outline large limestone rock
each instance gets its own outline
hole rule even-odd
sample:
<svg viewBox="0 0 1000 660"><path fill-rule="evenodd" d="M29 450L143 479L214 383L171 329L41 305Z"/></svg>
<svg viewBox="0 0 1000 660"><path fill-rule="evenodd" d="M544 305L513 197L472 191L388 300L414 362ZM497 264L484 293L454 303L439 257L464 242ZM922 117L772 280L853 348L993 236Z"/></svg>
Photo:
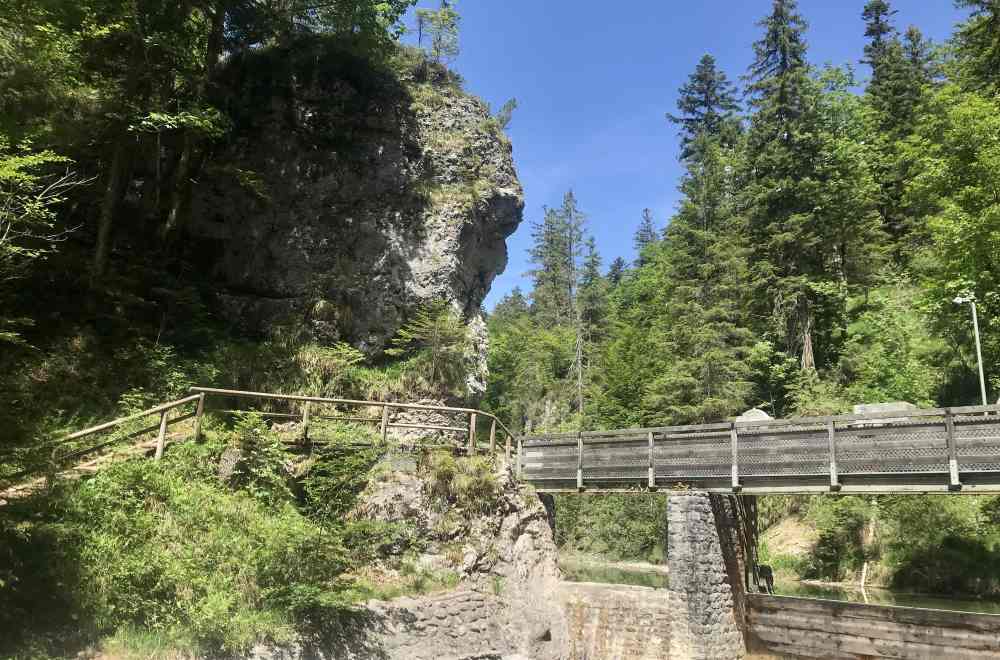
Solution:
<svg viewBox="0 0 1000 660"><path fill-rule="evenodd" d="M568 660L570 651L569 631L564 612L556 549L544 508L535 495L517 486L507 465L496 470L499 491L490 508L475 515L461 516L454 506L443 507L430 493L427 478L418 471L394 471L370 483L350 516L360 519L413 524L415 534L424 541L425 549L419 560L426 568L458 571L462 580L454 591L419 597L405 597L387 601L370 601L336 626L336 634L318 639L303 639L297 644L277 648L261 645L248 656L248 660L448 660ZM460 556L449 558L445 548L461 546Z"/></svg>
<svg viewBox="0 0 1000 660"><path fill-rule="evenodd" d="M507 263L506 240L522 220L523 193L514 168L511 146L483 102L462 92L444 69L403 54L390 66L380 67L331 50L325 41L299 43L292 51L270 51L232 60L220 85L237 109L235 130L214 161L228 163L203 174L194 189L191 229L211 278L220 285L223 311L250 331L260 330L279 320L304 326L321 341L348 341L369 353L378 353L418 304L444 299L471 321L480 316L480 306L494 279ZM484 375L475 363L470 370L470 391L481 389ZM470 329L477 342L482 343L482 325L476 321Z"/></svg>

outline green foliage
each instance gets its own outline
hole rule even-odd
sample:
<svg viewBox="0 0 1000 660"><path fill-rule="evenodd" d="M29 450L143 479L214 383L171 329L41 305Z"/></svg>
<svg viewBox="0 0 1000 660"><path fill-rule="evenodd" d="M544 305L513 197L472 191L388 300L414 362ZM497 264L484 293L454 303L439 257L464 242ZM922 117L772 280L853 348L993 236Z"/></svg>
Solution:
<svg viewBox="0 0 1000 660"><path fill-rule="evenodd" d="M495 117L500 129L506 130L508 127L512 119L514 111L517 109L518 105L516 98L511 98L498 110Z"/></svg>
<svg viewBox="0 0 1000 660"><path fill-rule="evenodd" d="M955 4L959 7L971 9L971 15L966 22L959 26L956 36L963 73L970 87L996 94L1000 91L1000 8L994 0L956 0Z"/></svg>
<svg viewBox="0 0 1000 660"><path fill-rule="evenodd" d="M636 560L663 563L666 540L666 495L610 495L594 496L556 495L556 543L564 550L616 560Z"/></svg>
<svg viewBox="0 0 1000 660"><path fill-rule="evenodd" d="M492 459L482 456L463 457L457 458L449 452L435 452L427 458L425 467L428 483L429 494L437 500L440 505L445 506L452 504L469 515L486 513L494 510L500 494L500 489Z"/></svg>
<svg viewBox="0 0 1000 660"><path fill-rule="evenodd" d="M68 164L70 160L49 150L35 150L28 141L13 149L4 134L0 133L0 296L9 295L11 286L31 264L52 250L57 242L65 238L65 233L56 229L57 218L56 209L63 202L68 191L80 183L70 172L61 176L52 173L55 166ZM21 341L14 329L20 325L31 325L31 320L12 318L0 314L0 343Z"/></svg>
<svg viewBox="0 0 1000 660"><path fill-rule="evenodd" d="M302 482L304 510L310 517L327 525L334 526L341 523L357 496L366 486L369 473L381 457L381 452L375 447L379 439L373 429L347 425L338 425L331 429L323 429L324 446L314 450L314 460Z"/></svg>
<svg viewBox="0 0 1000 660"><path fill-rule="evenodd" d="M282 485L263 497L266 481L261 479L234 492L222 485L211 467L223 444L215 442L203 446L178 445L160 462L140 460L115 464L89 480L66 485L24 521L16 552L25 558L17 588L5 596L5 611L30 618L34 608L50 606L37 597L38 589L51 590L58 609L46 621L55 622L62 616L85 634L98 634L129 625L160 632L167 638L208 650L241 651L261 638L288 639L296 628L321 611L337 611L349 602L339 578L350 562L339 536L301 516ZM14 636L10 624L20 626L24 619L3 622L10 643L32 629L23 627Z"/></svg>
<svg viewBox="0 0 1000 660"><path fill-rule="evenodd" d="M409 367L415 370L430 387L449 392L463 393L466 359L470 350L468 331L461 318L445 301L429 304L416 312L413 318L402 327L392 341L392 347L386 351L386 355L408 358Z"/></svg>
<svg viewBox="0 0 1000 660"><path fill-rule="evenodd" d="M710 136L726 147L734 146L741 127L735 113L739 111L736 90L723 71L717 69L715 57L705 53L686 83L680 88L677 104L680 115L667 114L668 120L680 126L681 148L681 161L698 154L697 139Z"/></svg>
<svg viewBox="0 0 1000 660"><path fill-rule="evenodd" d="M418 27L418 43L422 46L425 31L429 41L428 52L436 63L446 63L459 55L459 28L460 16L454 8L455 0L441 0L438 10L426 9L416 9L416 16Z"/></svg>

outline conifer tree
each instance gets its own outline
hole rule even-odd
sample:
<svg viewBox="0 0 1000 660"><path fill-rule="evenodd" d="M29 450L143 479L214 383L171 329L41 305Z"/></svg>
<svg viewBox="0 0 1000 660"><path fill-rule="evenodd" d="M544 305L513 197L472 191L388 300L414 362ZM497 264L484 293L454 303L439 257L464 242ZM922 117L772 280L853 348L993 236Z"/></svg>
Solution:
<svg viewBox="0 0 1000 660"><path fill-rule="evenodd" d="M871 234L869 203L870 179L853 120L858 114L845 97L850 81L840 81L840 91L827 102L822 98L820 84L811 78L806 56L805 25L794 0L774 0L772 13L762 24L765 34L754 46L756 58L748 73L753 119L748 137L747 162L753 164L743 191L751 243L751 274L758 306L758 317L771 319L762 331L774 333L785 352L799 355L803 370L818 365L815 345L817 316L828 316L828 308L842 308L843 288L871 255L871 244L878 245ZM833 334L832 322L821 328L821 334ZM822 357L831 358L833 353L825 345Z"/></svg>
<svg viewBox="0 0 1000 660"><path fill-rule="evenodd" d="M612 287L616 287L623 279L628 268L627 264L624 258L620 257L616 257L609 266L607 277L608 282Z"/></svg>
<svg viewBox="0 0 1000 660"><path fill-rule="evenodd" d="M458 56L459 50L459 26L460 16L454 8L455 0L441 0L438 10L426 9L420 9L416 10L420 41L422 42L425 31L430 41L428 51L433 59L439 63L446 63Z"/></svg>
<svg viewBox="0 0 1000 660"><path fill-rule="evenodd" d="M668 227L662 251L657 256L656 270L663 294L655 306L670 311L656 319L651 333L656 355L663 356L656 378L647 387L643 401L646 409L659 411L664 421L671 423L688 423L717 421L736 413L746 404L751 387L746 359L753 345L753 336L748 327L745 303L747 284L747 252L741 219L736 214L735 179L732 152L722 149L716 137L701 135L693 145L700 157L688 161L688 171L680 186L684 197L679 210Z"/></svg>
<svg viewBox="0 0 1000 660"><path fill-rule="evenodd" d="M873 155L872 172L879 186L878 209L882 225L891 238L894 256L898 262L905 263L909 249L909 236L913 223L911 215L904 202L904 192L910 176L909 163L901 156L900 143L913 133L918 107L923 96L923 88L929 81L929 59L926 42L918 29L911 27L902 42L890 20L894 12L886 0L870 0L863 13L866 23L866 35L871 39L865 47L866 61L873 70L866 92L867 101L872 110L871 141Z"/></svg>
<svg viewBox="0 0 1000 660"><path fill-rule="evenodd" d="M869 40L864 49L866 58L865 62L875 67L885 56L886 50L895 37L896 29L892 24L891 19L898 12L891 9L887 0L870 0L863 9L862 16L866 24L865 35Z"/></svg>
<svg viewBox="0 0 1000 660"><path fill-rule="evenodd" d="M602 260L593 237L588 237L586 241L586 249L583 260L580 280L578 302L585 341L589 345L599 342L603 337L607 319L608 305L609 282L601 273Z"/></svg>
<svg viewBox="0 0 1000 660"><path fill-rule="evenodd" d="M959 27L956 37L959 48L959 57L964 70L967 85L974 89L985 90L990 94L1000 93L1000 0L956 0L956 6L971 9L971 14L968 20Z"/></svg>
<svg viewBox="0 0 1000 660"><path fill-rule="evenodd" d="M681 160L692 156L692 144L698 136L707 133L718 137L723 144L729 145L733 144L739 132L739 122L735 115L740 109L736 99L736 90L723 71L718 69L714 57L706 53L701 59L686 83L680 88L677 104L679 115L667 114L667 119L680 126L681 150Z"/></svg>
<svg viewBox="0 0 1000 660"><path fill-rule="evenodd" d="M545 208L542 222L533 224L532 238L534 242L529 252L533 269L528 273L532 280L532 311L544 323L562 324L570 321L571 299L573 287L574 266L565 219L558 209Z"/></svg>
<svg viewBox="0 0 1000 660"><path fill-rule="evenodd" d="M652 212L649 208L643 210L639 226L636 231L633 240L634 248L637 254L636 264L641 266L644 262L643 252L646 248L658 240L658 233L656 229Z"/></svg>

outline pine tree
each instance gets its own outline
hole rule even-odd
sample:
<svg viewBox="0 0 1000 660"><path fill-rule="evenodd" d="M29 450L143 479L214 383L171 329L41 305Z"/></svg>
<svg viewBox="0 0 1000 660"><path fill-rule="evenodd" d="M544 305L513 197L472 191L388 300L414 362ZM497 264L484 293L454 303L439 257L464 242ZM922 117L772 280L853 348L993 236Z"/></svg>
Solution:
<svg viewBox="0 0 1000 660"><path fill-rule="evenodd" d="M658 240L658 234L655 225L652 211L647 208L643 210L639 226L634 234L633 243L634 248L637 254L636 264L641 266L644 262L643 253L648 246L654 243Z"/></svg>
<svg viewBox="0 0 1000 660"><path fill-rule="evenodd" d="M702 58L685 84L680 88L677 104L680 115L667 114L668 120L680 126L681 150L681 160L686 159L693 154L691 147L697 136L706 133L717 136L723 144L732 144L739 132L739 122L735 115L740 109L736 99L736 91L734 86L727 78L724 72L718 69L714 58L707 53Z"/></svg>
<svg viewBox="0 0 1000 660"><path fill-rule="evenodd" d="M529 252L532 264L536 267L528 272L532 280L532 311L544 323L561 324L570 321L569 313L572 306L571 298L573 289L574 266L570 248L568 230L564 216L557 209L545 208L542 222L533 224L532 236L534 243Z"/></svg>
<svg viewBox="0 0 1000 660"><path fill-rule="evenodd" d="M747 252L741 219L736 214L734 169L731 165L733 156L720 146L717 139L703 135L694 142L699 158L688 162L688 171L681 185L684 197L680 209L669 225L662 252L657 255L656 272L661 283L662 297L656 301L656 308L671 310L655 319L651 335L657 356L663 356L657 376L646 388L643 405L647 410L658 411L658 418L671 423L688 423L717 421L736 413L746 404L751 388L747 359L754 342L747 320L745 301L747 286Z"/></svg>
<svg viewBox="0 0 1000 660"><path fill-rule="evenodd" d="M928 47L920 31L911 26L902 42L890 20L894 13L885 0L871 0L865 8L866 34L870 39L864 50L873 72L866 91L866 99L872 110L871 142L873 154L872 172L879 186L878 209L882 226L891 238L894 256L899 263L906 263L912 219L904 201L905 189L910 178L909 165L901 156L900 144L913 133L918 108L923 96L924 86L930 81Z"/></svg>
<svg viewBox="0 0 1000 660"><path fill-rule="evenodd" d="M581 271L578 300L585 341L589 345L599 342L603 337L607 320L608 306L609 283L607 279L601 275L602 260L593 237L588 237Z"/></svg>
<svg viewBox="0 0 1000 660"><path fill-rule="evenodd" d="M909 66L910 73L916 85L921 86L930 84L937 75L933 61L933 45L916 26L910 26L905 33L903 41L903 50L905 58Z"/></svg>
<svg viewBox="0 0 1000 660"><path fill-rule="evenodd" d="M891 9L889 3L885 0L869 0L863 9L862 16L866 25L865 36L869 38L869 42L864 49L866 58L865 63L870 64L874 69L884 57L886 50L896 35L896 30L890 19L898 12Z"/></svg>
<svg viewBox="0 0 1000 660"><path fill-rule="evenodd" d="M438 10L426 9L416 9L420 43L422 42L425 31L430 39L429 53L434 60L439 63L446 63L458 56L459 52L459 28L460 16L454 8L455 0L441 0Z"/></svg>
<svg viewBox="0 0 1000 660"><path fill-rule="evenodd" d="M805 25L794 0L774 0L772 13L762 24L766 34L754 46L756 58L748 73L751 104L755 111L748 137L747 162L753 165L743 190L751 242L751 274L756 296L759 317L771 320L761 331L774 333L787 353L798 354L804 370L816 367L817 317L825 317L819 334L834 335L835 323L827 318L843 312L843 289L872 257L870 245L878 245L872 234L870 204L870 178L857 127L858 108L847 97L850 81L839 71L839 89L823 93L819 83L811 78L806 56ZM834 358L831 347L824 345L821 358Z"/></svg>
<svg viewBox="0 0 1000 660"><path fill-rule="evenodd" d="M971 9L971 14L968 20L959 27L956 38L959 48L959 58L965 74L967 85L973 89L984 90L990 94L1000 93L1000 2L996 0L956 0L956 6Z"/></svg>
<svg viewBox="0 0 1000 660"><path fill-rule="evenodd" d="M621 257L616 257L610 265L607 276L607 280L612 287L617 287L621 282L624 277L628 267L625 259Z"/></svg>

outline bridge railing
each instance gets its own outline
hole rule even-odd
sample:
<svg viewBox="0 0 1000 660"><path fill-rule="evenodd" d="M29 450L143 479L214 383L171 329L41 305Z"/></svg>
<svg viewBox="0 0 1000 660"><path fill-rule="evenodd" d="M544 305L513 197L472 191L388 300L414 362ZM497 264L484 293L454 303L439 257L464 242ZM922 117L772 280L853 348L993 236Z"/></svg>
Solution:
<svg viewBox="0 0 1000 660"><path fill-rule="evenodd" d="M468 454L488 451L493 454L502 449L509 461L512 454L513 433L494 415L474 409L433 405L328 398L199 387L193 387L189 396L81 430L33 447L33 456L13 473L0 475L0 482L9 486L0 486L0 500L29 493L46 480L38 475L72 472L76 475L97 470L100 462L113 457L117 446L148 436L155 437L155 441L128 444L129 453L152 453L154 459L161 459L167 443L182 436L200 440L204 415L209 412L232 414L252 411L212 405L248 400L283 403L283 410L256 410L262 417L297 421L301 439L309 439L310 425L322 420L347 421L375 426L383 443L387 445L390 429L401 429L459 436ZM193 427L182 434L168 434L169 428L193 419ZM436 423L426 420L426 416L437 416L461 422ZM418 418L401 420L395 416L404 410L413 413ZM480 445L480 432L488 434ZM157 421L150 426L150 417Z"/></svg>
<svg viewBox="0 0 1000 660"><path fill-rule="evenodd" d="M749 420L697 425L555 434L520 438L517 469L523 479L544 490L626 490L692 486L720 492L880 492L1000 489L1000 406L992 405L771 420Z"/></svg>
<svg viewBox="0 0 1000 660"><path fill-rule="evenodd" d="M217 402L229 403L250 400L257 402L280 402L284 404L283 410L220 408L207 407L204 411L225 414L237 414L253 411L266 418L285 419L298 423L302 440L309 440L310 429L317 421L328 420L370 425L376 429L384 444L388 444L388 436L392 429L423 431L460 437L464 440L465 448L469 455L487 451L493 455L501 446L509 460L512 454L512 444L515 436L496 416L476 409L433 405L292 395L199 387L195 387L190 390L202 396L209 396ZM418 418L399 420L398 413L410 413ZM480 444L481 425L486 436ZM424 421L428 417L439 419Z"/></svg>
<svg viewBox="0 0 1000 660"><path fill-rule="evenodd" d="M142 446L138 448L152 450L156 459L161 458L169 438L168 429L173 426L195 418L195 433L200 435L200 424L204 406L204 394L194 394L75 432L32 447L35 453L18 472L2 476L4 481L13 482L41 473L56 472L72 464L81 472L92 471L95 466L79 460L128 441L155 434L155 443L148 447ZM157 420L153 425L148 424L151 417Z"/></svg>

